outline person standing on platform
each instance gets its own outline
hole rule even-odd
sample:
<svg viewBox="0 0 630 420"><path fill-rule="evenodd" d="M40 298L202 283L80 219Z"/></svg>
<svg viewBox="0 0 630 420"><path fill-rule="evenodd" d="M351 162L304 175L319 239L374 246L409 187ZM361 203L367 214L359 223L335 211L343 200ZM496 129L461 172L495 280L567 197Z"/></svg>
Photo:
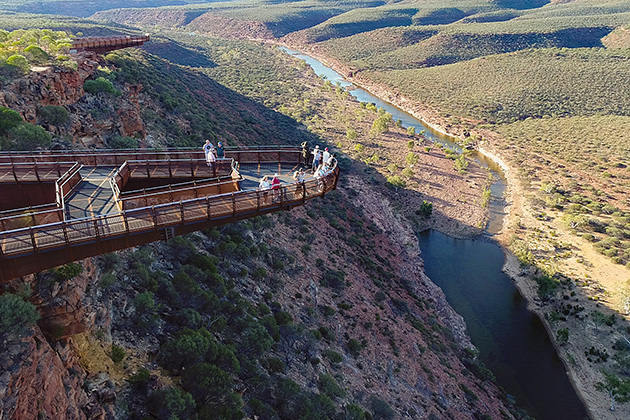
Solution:
<svg viewBox="0 0 630 420"><path fill-rule="evenodd" d="M263 195L263 204L267 204L268 192L270 188L270 184L268 180L268 176L266 175L261 178L259 185L259 191L261 191Z"/></svg>
<svg viewBox="0 0 630 420"><path fill-rule="evenodd" d="M281 192L280 187L281 181L280 181L278 173L275 173L271 183L272 193L272 198L273 202L277 202Z"/></svg>
<svg viewBox="0 0 630 420"><path fill-rule="evenodd" d="M210 141L211 140L206 140L206 141L202 148L204 150L205 156L206 161L208 161L208 155L211 149L215 148L214 147Z"/></svg>
<svg viewBox="0 0 630 420"><path fill-rule="evenodd" d="M302 150L302 158L305 166L309 165L310 159L310 151L308 145L308 141L304 140L301 144Z"/></svg>
<svg viewBox="0 0 630 420"><path fill-rule="evenodd" d="M206 160L211 172L213 177L216 176L216 160L215 151L214 147L211 147L208 152L206 156Z"/></svg>
<svg viewBox="0 0 630 420"><path fill-rule="evenodd" d="M216 150L218 159L222 159L225 157L224 154L224 148L222 142L218 142Z"/></svg>
<svg viewBox="0 0 630 420"><path fill-rule="evenodd" d="M326 164L331 154L330 153L328 147L326 147L323 153L322 158L322 163Z"/></svg>
<svg viewBox="0 0 630 420"><path fill-rule="evenodd" d="M320 151L319 146L316 146L313 152L313 158L312 169L314 173L320 164L322 156L321 149Z"/></svg>
<svg viewBox="0 0 630 420"><path fill-rule="evenodd" d="M294 181L295 179L296 186L294 194L295 199L299 198L303 198L303 190L304 186L303 185L305 181L305 174L302 168L296 170L293 176Z"/></svg>

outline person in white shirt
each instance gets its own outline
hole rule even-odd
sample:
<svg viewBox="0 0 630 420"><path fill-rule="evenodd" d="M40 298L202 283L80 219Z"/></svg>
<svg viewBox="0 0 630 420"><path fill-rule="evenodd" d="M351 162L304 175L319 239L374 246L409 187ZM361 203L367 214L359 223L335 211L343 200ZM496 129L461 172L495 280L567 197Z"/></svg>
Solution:
<svg viewBox="0 0 630 420"><path fill-rule="evenodd" d="M210 150L214 148L214 147L210 141L211 140L206 140L206 141L202 148L204 150L206 161L208 160L208 154L210 151Z"/></svg>
<svg viewBox="0 0 630 420"><path fill-rule="evenodd" d="M322 163L328 164L327 163L327 162L331 155L328 148L326 147L324 152L323 153Z"/></svg>
<svg viewBox="0 0 630 420"><path fill-rule="evenodd" d="M303 189L303 185L305 181L305 174L302 168L301 168L297 170L296 170L293 176L293 178L295 181L296 186L294 195L296 199L301 198L302 198L303 194L302 195Z"/></svg>
<svg viewBox="0 0 630 420"><path fill-rule="evenodd" d="M271 185L268 180L268 176L266 175L261 178L261 179L259 183L259 191L262 191L263 195L263 204L266 204L267 202L268 195L268 191L271 187Z"/></svg>

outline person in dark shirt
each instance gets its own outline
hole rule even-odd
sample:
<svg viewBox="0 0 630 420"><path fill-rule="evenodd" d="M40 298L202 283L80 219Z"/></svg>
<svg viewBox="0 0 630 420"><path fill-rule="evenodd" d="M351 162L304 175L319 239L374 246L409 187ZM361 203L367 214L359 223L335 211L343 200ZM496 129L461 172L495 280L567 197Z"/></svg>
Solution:
<svg viewBox="0 0 630 420"><path fill-rule="evenodd" d="M217 158L222 159L224 158L224 148L222 142L218 142L216 149L217 157Z"/></svg>

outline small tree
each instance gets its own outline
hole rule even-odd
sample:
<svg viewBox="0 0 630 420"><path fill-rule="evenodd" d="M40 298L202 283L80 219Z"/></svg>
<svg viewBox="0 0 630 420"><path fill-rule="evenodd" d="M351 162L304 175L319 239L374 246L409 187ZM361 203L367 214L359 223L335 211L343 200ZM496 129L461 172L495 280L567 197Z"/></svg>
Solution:
<svg viewBox="0 0 630 420"><path fill-rule="evenodd" d="M126 351L121 347L116 345L112 345L111 350L111 358L114 363L118 363L122 361L125 357L126 355Z"/></svg>
<svg viewBox="0 0 630 420"><path fill-rule="evenodd" d="M24 51L30 61L36 64L42 64L46 63L49 59L48 55L43 49L39 47L34 45L29 45L31 46L26 47Z"/></svg>
<svg viewBox="0 0 630 420"><path fill-rule="evenodd" d="M38 110L39 117L41 121L47 124L55 125L59 125L64 124L69 121L69 113L64 107L52 105L48 105L40 108Z"/></svg>
<svg viewBox="0 0 630 420"><path fill-rule="evenodd" d="M415 142L414 140L410 140L407 142L407 146L410 151L414 151L413 150L415 146Z"/></svg>
<svg viewBox="0 0 630 420"><path fill-rule="evenodd" d="M454 164L456 170L461 174L465 173L468 167L468 162L463 154L461 155L455 159Z"/></svg>
<svg viewBox="0 0 630 420"><path fill-rule="evenodd" d="M424 200L421 204L419 209L415 211L415 214L420 216L424 218L429 218L432 214L433 206L432 202L431 202Z"/></svg>
<svg viewBox="0 0 630 420"><path fill-rule="evenodd" d="M419 159L419 157L413 152L409 152L406 156L406 161L408 165L413 166L418 163Z"/></svg>
<svg viewBox="0 0 630 420"><path fill-rule="evenodd" d="M9 130L8 137L9 141L8 148L15 150L33 150L39 148L47 148L51 145L52 138L50 134L40 126L24 123Z"/></svg>
<svg viewBox="0 0 630 420"><path fill-rule="evenodd" d="M24 123L24 121L18 112L8 108L4 107L0 107L0 135L6 135L11 129L16 127Z"/></svg>
<svg viewBox="0 0 630 420"><path fill-rule="evenodd" d="M14 67L19 70L20 73L25 74L29 72L30 66L28 61L25 56L20 54L16 54L7 58L6 63L9 65Z"/></svg>
<svg viewBox="0 0 630 420"><path fill-rule="evenodd" d="M601 381L596 384L596 389L599 391L608 393L611 400L610 410L613 411L617 408L615 406L616 402L623 403L630 401L630 380L624 380L611 373L603 372L604 376L604 381Z"/></svg>
<svg viewBox="0 0 630 420"><path fill-rule="evenodd" d="M413 137L416 134L415 127L412 126L407 128L407 133L408 135Z"/></svg>
<svg viewBox="0 0 630 420"><path fill-rule="evenodd" d="M40 317L40 315L35 306L16 295L7 293L0 296L0 337L6 334L13 333L21 334L27 328L35 324Z"/></svg>
<svg viewBox="0 0 630 420"><path fill-rule="evenodd" d="M568 328L562 328L558 330L556 334L556 338L557 342L561 345L563 345L567 343L569 338L569 332Z"/></svg>

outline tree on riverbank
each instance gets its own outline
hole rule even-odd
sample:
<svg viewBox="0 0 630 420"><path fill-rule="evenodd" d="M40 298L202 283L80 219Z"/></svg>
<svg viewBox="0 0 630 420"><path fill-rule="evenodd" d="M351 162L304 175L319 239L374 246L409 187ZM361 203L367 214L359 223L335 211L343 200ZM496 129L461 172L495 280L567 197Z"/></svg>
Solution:
<svg viewBox="0 0 630 420"><path fill-rule="evenodd" d="M624 403L630 401L630 379L624 380L611 373L603 372L605 381L596 383L596 389L603 392L608 392L611 402L610 410L614 411L616 407L616 403Z"/></svg>

